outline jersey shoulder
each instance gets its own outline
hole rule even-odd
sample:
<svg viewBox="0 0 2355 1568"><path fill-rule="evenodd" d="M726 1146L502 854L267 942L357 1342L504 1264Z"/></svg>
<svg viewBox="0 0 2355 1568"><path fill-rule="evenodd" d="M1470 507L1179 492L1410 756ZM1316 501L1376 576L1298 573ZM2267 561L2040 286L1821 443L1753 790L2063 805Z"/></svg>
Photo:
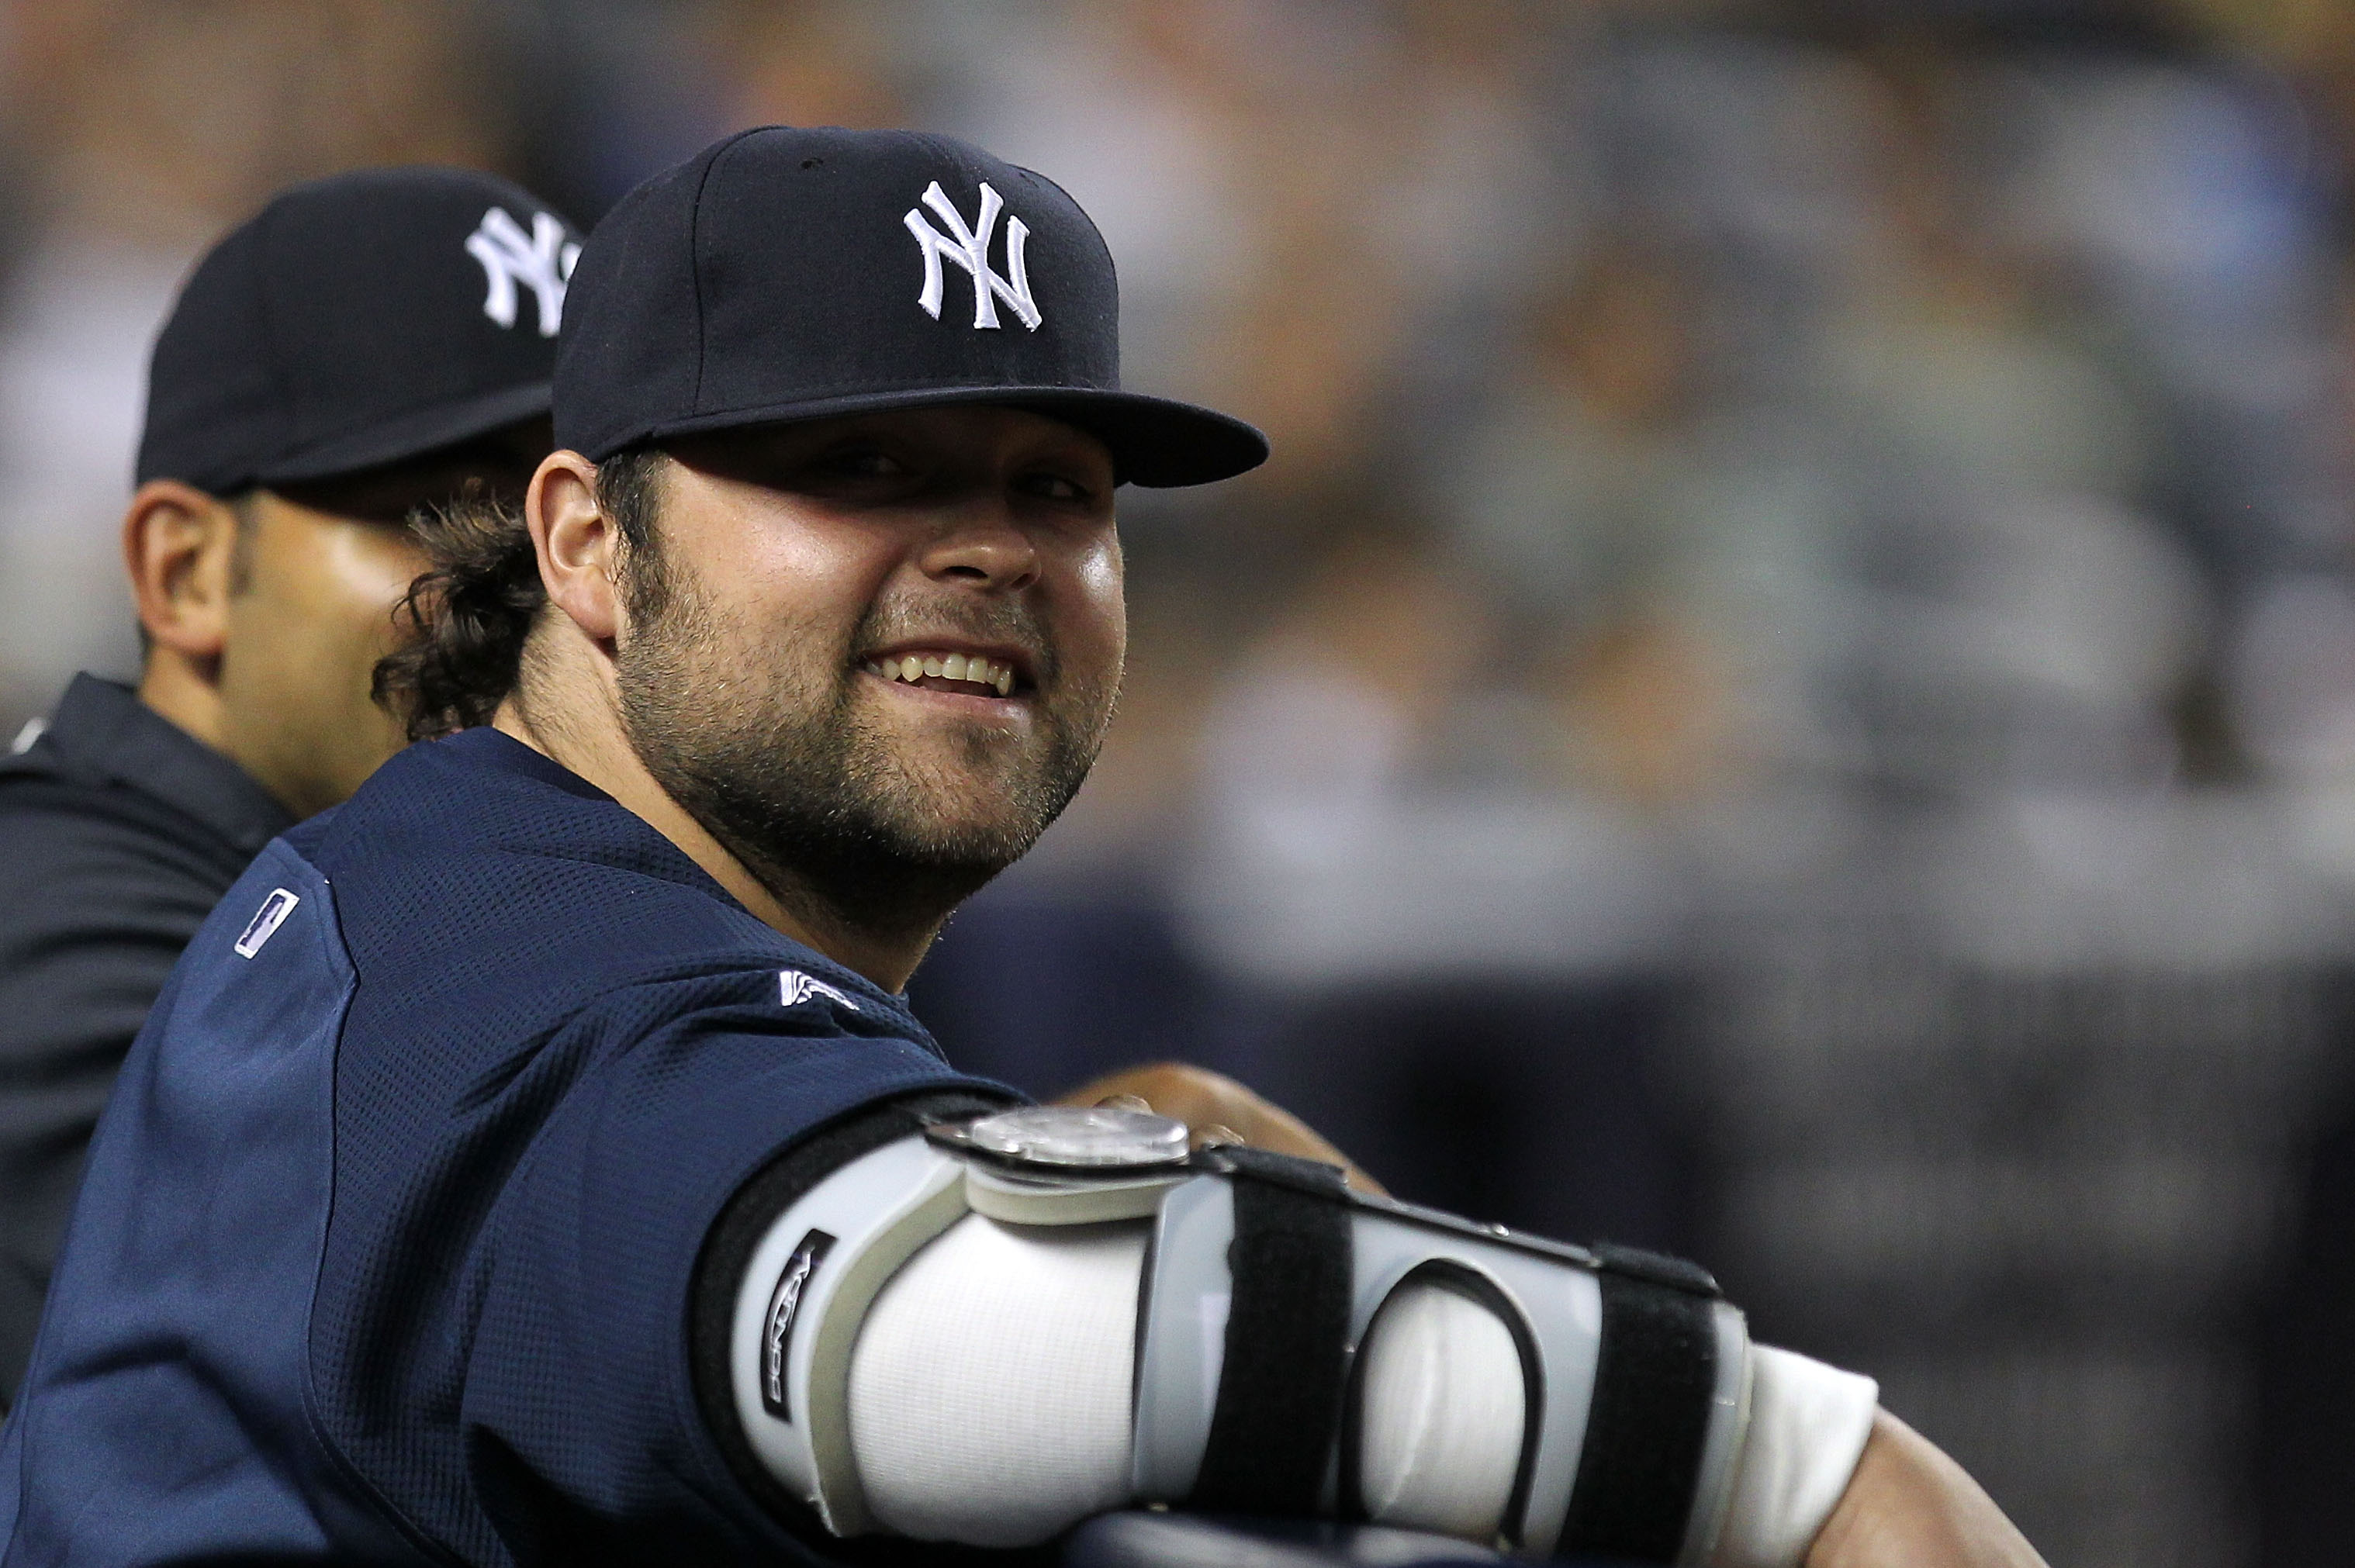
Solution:
<svg viewBox="0 0 2355 1568"><path fill-rule="evenodd" d="M899 998L762 923L651 825L559 765L500 733L482 728L405 750L341 808L297 829L285 842L334 887L342 940L358 983L343 1053L353 1068L387 1051L386 1070L412 1082L421 1065L414 1044L431 1040L437 1071L495 1077L559 1031L595 1020L609 1034L645 1034L697 1013L757 1006L764 1033L782 1023L797 1033L897 1038L937 1058L937 1047Z"/></svg>
<svg viewBox="0 0 2355 1568"><path fill-rule="evenodd" d="M373 974L423 985L438 973L452 980L492 961L502 980L481 976L475 991L528 989L543 981L575 989L593 978L602 989L701 968L775 968L808 953L754 917L646 821L556 763L497 731L479 729L410 747L385 766L350 801L290 833L289 843L336 885L346 940L365 982Z"/></svg>

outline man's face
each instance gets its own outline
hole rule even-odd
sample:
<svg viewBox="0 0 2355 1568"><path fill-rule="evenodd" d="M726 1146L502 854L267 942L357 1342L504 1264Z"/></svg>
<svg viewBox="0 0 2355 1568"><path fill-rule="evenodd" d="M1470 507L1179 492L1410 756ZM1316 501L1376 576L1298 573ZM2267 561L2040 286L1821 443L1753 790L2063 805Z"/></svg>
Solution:
<svg viewBox="0 0 2355 1568"><path fill-rule="evenodd" d="M298 817L346 800L374 769L405 744L401 725L375 705L369 695L373 667L395 645L393 609L429 562L405 523L413 509L485 491L519 496L547 443L544 422L435 456L345 478L255 492L245 498L232 564L227 629L219 671L224 748Z"/></svg>
<svg viewBox="0 0 2355 1568"><path fill-rule="evenodd" d="M659 783L785 902L876 925L933 919L1028 849L1079 787L1099 747L1118 690L1125 631L1111 457L1097 440L1048 418L996 407L953 407L812 422L674 445L659 492L654 550L623 563L625 622L614 647L622 716L632 743Z"/></svg>

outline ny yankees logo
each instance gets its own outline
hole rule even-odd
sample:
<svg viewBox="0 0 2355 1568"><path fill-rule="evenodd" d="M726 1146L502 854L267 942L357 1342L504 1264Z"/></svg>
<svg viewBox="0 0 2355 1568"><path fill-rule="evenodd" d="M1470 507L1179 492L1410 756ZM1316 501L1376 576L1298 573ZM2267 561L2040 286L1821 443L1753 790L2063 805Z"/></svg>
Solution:
<svg viewBox="0 0 2355 1568"><path fill-rule="evenodd" d="M996 329L1000 325L996 302L1002 299L1027 328L1036 332L1043 319L1029 290L1025 256L1028 228L1018 217L1007 217L1006 248L1008 276L1002 276L991 268L986 255L1003 203L1001 197L986 181L978 185L981 202L977 224L969 228L937 181L933 181L921 200L949 227L948 235L935 228L912 207L904 216L903 222L923 249L924 279L918 303L932 319L940 320L943 295L943 259L962 268L975 279L975 328Z"/></svg>
<svg viewBox="0 0 2355 1568"><path fill-rule="evenodd" d="M569 279L578 260L581 245L564 240L562 224L549 213L536 213L529 236L504 208L492 207L464 243L464 249L485 268L487 282L484 313L500 327L513 327L517 316L517 283L530 289L537 298L538 330L543 338L557 336Z"/></svg>

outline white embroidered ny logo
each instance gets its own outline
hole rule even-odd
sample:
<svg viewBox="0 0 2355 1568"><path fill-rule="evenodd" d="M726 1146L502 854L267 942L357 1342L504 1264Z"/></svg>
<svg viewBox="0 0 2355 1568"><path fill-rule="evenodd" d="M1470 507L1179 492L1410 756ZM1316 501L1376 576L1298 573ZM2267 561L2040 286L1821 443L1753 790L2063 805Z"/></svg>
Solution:
<svg viewBox="0 0 2355 1568"><path fill-rule="evenodd" d="M564 240L561 222L546 212L535 214L529 236L504 208L492 207L464 243L464 249L484 267L488 283L484 310L486 316L501 327L513 327L517 316L517 283L530 289L537 297L538 330L543 337L557 336L569 279L578 260L581 245Z"/></svg>
<svg viewBox="0 0 2355 1568"><path fill-rule="evenodd" d="M937 181L932 183L921 199L950 229L946 236L931 225L917 208L911 207L902 219L923 250L924 278L918 302L935 321L941 317L944 283L943 260L964 269L975 279L975 328L996 329L1000 324L996 303L1001 299L1029 331L1037 331L1043 318L1031 295L1024 251L1029 229L1018 217L1007 216L1006 250L1008 275L1003 277L989 266L988 249L1003 204L1000 196L986 181L979 184L980 206L977 224L968 227Z"/></svg>

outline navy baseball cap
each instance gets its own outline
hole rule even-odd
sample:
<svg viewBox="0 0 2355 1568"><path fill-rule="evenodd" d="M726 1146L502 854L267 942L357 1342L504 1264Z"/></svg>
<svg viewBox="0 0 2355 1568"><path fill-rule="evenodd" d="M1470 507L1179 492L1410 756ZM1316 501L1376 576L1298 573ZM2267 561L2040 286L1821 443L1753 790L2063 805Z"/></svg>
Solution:
<svg viewBox="0 0 2355 1568"><path fill-rule="evenodd" d="M993 403L1039 411L1094 434L1111 449L1120 479L1148 486L1181 486L1231 477L1265 461L1267 441L1252 425L1202 408L1120 389L1116 279L1112 257L1090 218L1055 183L952 138L910 132L770 127L739 133L635 188L595 228L580 259L555 376L555 441L598 461L637 444L735 428L948 403Z"/></svg>
<svg viewBox="0 0 2355 1568"><path fill-rule="evenodd" d="M155 345L136 480L176 479L220 496L268 485L335 477L414 458L546 413L567 280L581 249L574 230L540 201L509 182L478 172L435 166L352 171L288 188L216 245L190 275Z"/></svg>

